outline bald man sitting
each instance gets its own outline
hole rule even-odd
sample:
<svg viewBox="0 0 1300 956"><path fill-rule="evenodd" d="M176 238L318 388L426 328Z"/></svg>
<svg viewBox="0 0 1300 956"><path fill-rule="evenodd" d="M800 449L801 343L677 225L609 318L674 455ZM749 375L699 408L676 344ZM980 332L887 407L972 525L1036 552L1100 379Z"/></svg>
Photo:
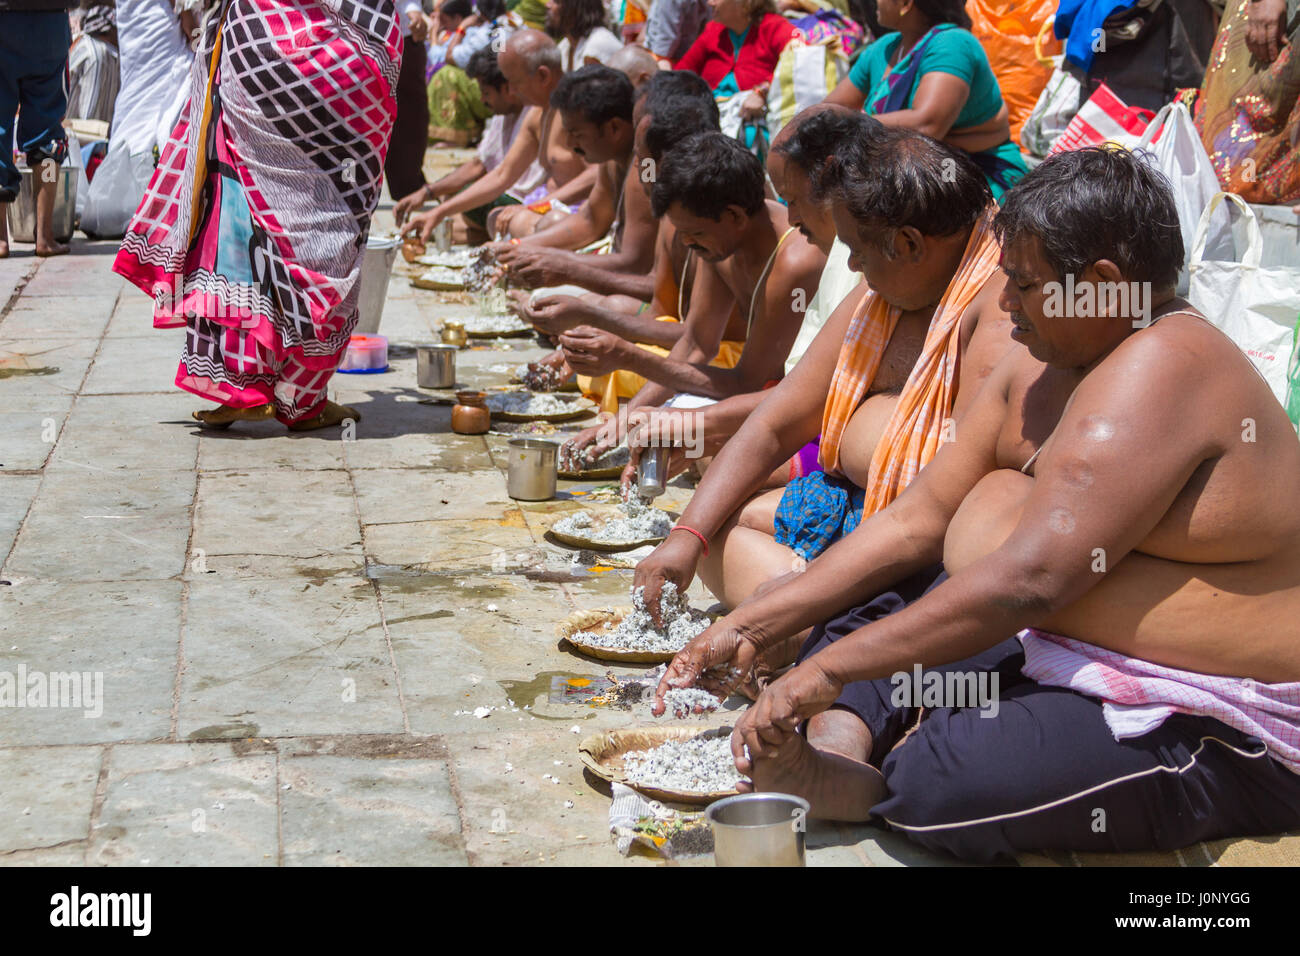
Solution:
<svg viewBox="0 0 1300 956"><path fill-rule="evenodd" d="M417 234L426 242L440 222L449 217L488 204L517 202L505 194L534 161L539 161L546 175L545 190L556 200L576 203L586 198L596 180L597 168L590 165L569 146L551 99L563 76L560 53L554 41L539 31L529 29L515 32L507 41L498 58L498 64L511 89L528 108L521 120L522 125L501 164L465 190L430 210L413 215L402 230L404 235Z"/></svg>

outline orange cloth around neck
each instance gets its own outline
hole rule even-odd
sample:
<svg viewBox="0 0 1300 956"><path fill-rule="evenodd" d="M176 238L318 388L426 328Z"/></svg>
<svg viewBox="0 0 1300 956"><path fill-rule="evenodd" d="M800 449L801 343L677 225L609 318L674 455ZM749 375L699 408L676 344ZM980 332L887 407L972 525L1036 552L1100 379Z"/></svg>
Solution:
<svg viewBox="0 0 1300 956"><path fill-rule="evenodd" d="M991 228L992 210L973 227L962 260L932 318L920 356L910 374L870 463L863 518L886 507L936 454L955 399L960 346L960 318L999 266L1000 249ZM823 417L820 459L828 472L838 473L840 444L845 428L870 387L902 312L871 291L865 298L851 324L840 352Z"/></svg>

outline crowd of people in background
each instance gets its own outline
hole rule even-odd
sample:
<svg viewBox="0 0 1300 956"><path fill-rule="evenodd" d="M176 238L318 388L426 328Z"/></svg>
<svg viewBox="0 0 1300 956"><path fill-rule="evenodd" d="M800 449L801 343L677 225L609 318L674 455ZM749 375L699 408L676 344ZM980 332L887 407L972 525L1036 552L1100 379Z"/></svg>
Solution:
<svg viewBox="0 0 1300 956"><path fill-rule="evenodd" d="M983 170L998 198L1046 151L1020 134L1032 101L1049 80L1040 49L1016 34L1022 61L1010 65L995 33L1006 27L1054 33L1061 43L1058 72L1073 80L1067 118L1103 83L1132 109L1150 113L1176 97L1193 104L1198 129L1223 186L1255 202L1278 204L1300 201L1300 160L1296 159L1297 97L1294 1L1170 0L1159 4L1033 5L1021 21L971 16L962 0L653 0L395 0L402 66L394 94L398 107L383 173L400 213L468 184L455 178L429 193L421 168L427 144L478 145L489 161L513 140L515 111L497 109L483 87L501 73L496 62L471 63L480 51L499 56L509 35L526 28L543 32L556 42L561 73L593 63L609 66L622 49L642 50L662 68L690 71L702 77L722 109L721 128L762 157L777 129L822 86L821 98L932 136L967 153ZM81 0L0 0L6 47L0 60L0 125L28 167L66 160L64 127L73 129L84 180L76 203L80 229L91 237L122 236L187 94L186 78L204 19L218 20L227 5L218 0ZM586 177L555 197L540 193L531 161L493 200L520 201L542 194L570 209L592 186ZM44 209L54 189L34 180L39 254L59 254L66 242L50 234ZM793 49L821 45L835 64L813 79ZM9 202L20 191L11 149L0 155L0 201ZM482 238L478 214L456 221L459 236ZM1040 70L1026 92L1022 73Z"/></svg>
<svg viewBox="0 0 1300 956"><path fill-rule="evenodd" d="M155 298L155 325L187 329L176 385L217 404L194 415L207 428L273 418L298 431L361 418L326 395L356 322L360 261L385 179L401 231L418 247L443 227L498 266L512 288L510 305L552 348L524 380L540 390L571 382L612 416L568 439L562 456L581 465L626 442L633 476L645 447L671 435L701 435L703 457L672 446L668 468L699 483L676 527L635 572L654 615L665 584L684 591L697 575L730 612L676 656L658 692L691 685L752 696L732 744L751 786L807 796L817 817L881 821L926 846L985 861L1032 849L1139 850L1300 825L1300 512L1287 504L1300 476L1295 424L1246 355L1178 292L1189 254L1176 188L1141 155L1119 147L1039 142L1047 111L1068 122L1103 85L1130 118L1184 102L1221 187L1269 205L1300 203L1300 15L1295 0L1170 0L1158 5L1063 1L1016 36L1060 47L1053 60L1026 42L1019 62L989 55L1002 30L961 0L651 0L348 0L128 0L69 12L63 0L0 0L0 127L33 169L64 163L72 130L85 129L83 231L123 238L115 269ZM1001 711L899 702L889 676L912 668L1001 679ZM1147 311L1126 300L1083 323L1049 306L1053 283L1143 286ZM52 230L53 180L32 175L38 256L68 251ZM430 143L476 149L460 167L430 183L423 162ZM0 201L16 201L22 176L9 147L0 156ZM1109 829L1090 826L1093 807L1108 807Z"/></svg>

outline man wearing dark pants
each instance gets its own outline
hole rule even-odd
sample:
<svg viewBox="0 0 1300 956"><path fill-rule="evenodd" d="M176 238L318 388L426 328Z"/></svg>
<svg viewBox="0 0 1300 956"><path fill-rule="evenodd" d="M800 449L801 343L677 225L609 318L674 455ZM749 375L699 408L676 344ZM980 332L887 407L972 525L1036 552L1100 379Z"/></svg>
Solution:
<svg viewBox="0 0 1300 956"><path fill-rule="evenodd" d="M385 166L385 172L390 196L396 199L406 196L425 185L422 167L428 138L429 112L425 83L427 23L424 18L419 0L399 0L397 7L403 34L401 66L396 90L397 114Z"/></svg>
<svg viewBox="0 0 1300 956"><path fill-rule="evenodd" d="M26 155L27 164L37 172L34 178L36 202L36 255L47 256L68 253L68 246L54 240L52 219L58 178L57 168L67 153L67 140L61 124L67 105L64 79L71 38L67 9L76 4L67 0L0 0L0 206L16 200L22 180L13 160L16 127L18 149ZM8 238L5 217L0 214L0 258L8 256Z"/></svg>

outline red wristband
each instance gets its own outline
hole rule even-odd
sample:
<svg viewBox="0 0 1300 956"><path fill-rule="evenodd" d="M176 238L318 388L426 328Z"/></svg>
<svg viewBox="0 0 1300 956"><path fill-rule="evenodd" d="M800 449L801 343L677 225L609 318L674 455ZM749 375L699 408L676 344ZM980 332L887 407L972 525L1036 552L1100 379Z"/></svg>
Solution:
<svg viewBox="0 0 1300 956"><path fill-rule="evenodd" d="M699 539L703 547L703 556L707 558L709 554L709 543L705 536L700 532L692 528L678 524L673 526L669 531L685 531L690 533Z"/></svg>

